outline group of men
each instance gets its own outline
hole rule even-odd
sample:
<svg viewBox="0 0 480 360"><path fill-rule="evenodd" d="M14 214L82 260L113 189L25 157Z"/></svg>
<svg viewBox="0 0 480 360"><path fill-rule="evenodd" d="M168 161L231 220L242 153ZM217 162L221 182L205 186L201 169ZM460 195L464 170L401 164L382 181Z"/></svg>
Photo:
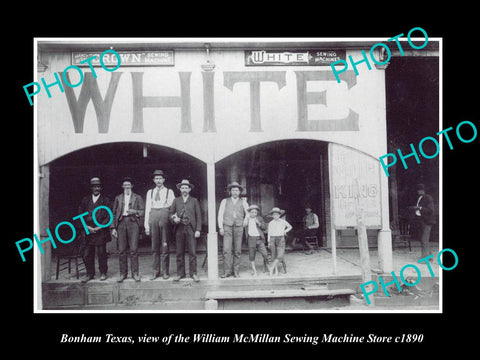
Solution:
<svg viewBox="0 0 480 360"><path fill-rule="evenodd" d="M186 277L185 260L185 251L187 247L189 259L189 275L196 282L200 281L197 274L196 241L200 236L202 224L201 210L198 200L189 194L195 185L184 179L176 185L181 194L176 198L173 191L164 185L166 177L162 170L155 170L152 175L155 187L147 192L145 205L142 197L132 191L134 181L129 177L124 178L122 182L123 193L116 196L112 207L109 199L101 194L102 187L101 180L97 177L90 180L92 194L83 198L78 209L78 213L88 212L88 216L84 217L87 232L82 229L85 240L85 246L83 255L87 273L82 281L87 282L95 277L95 254L97 255L101 281L106 279L108 270L106 244L112 237L118 239L120 276L117 282L122 282L128 277L128 249L130 254L132 279L140 281L137 249L142 224L146 235L150 235L152 244L152 269L151 280L161 277L168 280L170 264L169 247L171 243L172 233L176 244L176 263L177 271L174 282ZM270 274L277 271L277 264L283 260L286 234L293 228L285 220L279 219L285 212L276 207L269 212L275 221L269 223L268 229L259 213L260 208L256 205L249 206L246 199L240 197L243 187L235 181L226 186L230 196L221 201L218 214L219 233L223 238L223 271L220 277L239 276L241 250L244 231L247 238L249 250L249 259L252 265L252 274L256 276L255 261L256 250L260 252L264 259L264 265L268 265L266 245L272 250L273 265L269 268ZM423 257L428 251L428 245L433 218L433 201L430 195L426 194L424 185L420 183L417 189L418 197L417 204L411 207L415 212L415 217L420 225L420 237ZM310 205L306 205L306 214L303 219L304 229L294 232L293 248L296 241L314 234L319 228L318 216L313 213ZM97 225L108 224L111 219L107 211L98 211L95 217L96 223L92 218L93 210L101 205L112 209L113 219L109 228ZM268 232L268 242L264 237ZM309 249L311 254L311 247L305 243Z"/></svg>
<svg viewBox="0 0 480 360"><path fill-rule="evenodd" d="M188 249L190 277L196 282L200 281L197 272L196 241L200 236L202 224L201 210L198 200L189 194L195 186L186 179L176 185L181 194L176 198L173 191L164 185L166 177L162 170L155 170L152 175L155 187L147 191L145 204L140 195L133 192L133 180L129 176L122 179L123 193L115 197L112 207L109 199L101 194L102 187L101 180L97 177L90 179L92 193L82 199L78 212L91 214L96 207L102 205L112 209L113 219L109 228L96 226L91 216L85 218L88 236L84 233L85 243L84 258L87 274L82 281L87 282L95 277L95 254L97 254L101 281L106 279L108 269L106 243L115 237L118 242L120 276L117 281L122 283L128 276L128 255L130 255L131 275L135 281L140 281L138 258L138 243L142 224L146 235L151 237L152 249L152 272L149 280L154 280L159 277L169 279L170 258L169 253L172 237L176 244L176 274L174 282L186 277L185 260L185 250ZM266 259L265 245L270 245L275 258L271 273L282 258L285 246L285 239L281 240L291 228L290 224L280 221L278 233L270 230L268 244L265 238L266 225L261 223L262 219L257 215L259 208L255 205L249 206L246 199L239 197L244 189L238 182L232 182L226 186L229 196L221 201L218 214L219 233L223 238L223 267L222 278L231 276L239 277L240 260L244 227L248 238L249 255L254 275L256 275L254 262L257 249ZM110 221L108 212L104 211L96 215L97 224L106 224ZM284 211L274 207L270 212L275 220L276 215L283 215ZM248 218L261 227L253 226L249 228ZM315 215L312 227L318 227L318 219ZM308 220L308 228L312 221Z"/></svg>
<svg viewBox="0 0 480 360"><path fill-rule="evenodd" d="M153 181L156 187L147 191L145 204L140 195L133 192L133 180L129 177L123 178L122 183L123 193L115 197L112 207L109 199L101 194L102 187L101 180L97 177L91 178L90 183L92 194L83 198L79 208L80 213L87 211L91 214L94 209L101 205L112 208L113 220L110 228L96 227L91 217L85 217L85 223L89 232L85 239L85 249L83 255L87 273L82 282L87 282L95 277L95 253L97 254L101 281L106 279L108 270L106 244L112 237L118 240L120 276L117 281L122 283L128 276L128 254L131 258L131 277L136 281L140 281L138 258L138 242L142 224L145 230L145 234L151 236L152 246L152 271L151 280L161 277L169 279L169 248L172 231L176 241L176 256L177 274L173 281L178 281L186 276L185 271L185 247L188 247L190 277L198 283L196 256L196 241L199 237L202 224L201 212L198 200L188 194L195 186L187 180L183 180L175 186L180 190L181 196L175 197L172 189L168 189L164 184L166 177L162 170L154 170L153 175ZM108 212L98 212L102 216L96 215L97 224L108 224Z"/></svg>

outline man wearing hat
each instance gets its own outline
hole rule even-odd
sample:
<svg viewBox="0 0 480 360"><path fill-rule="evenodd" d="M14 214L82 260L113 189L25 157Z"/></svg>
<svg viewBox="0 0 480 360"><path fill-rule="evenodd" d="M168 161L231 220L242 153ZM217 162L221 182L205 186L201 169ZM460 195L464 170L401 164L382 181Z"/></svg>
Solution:
<svg viewBox="0 0 480 360"><path fill-rule="evenodd" d="M111 240L109 229L97 226L93 220L92 215L93 211L99 206L105 206L111 209L111 204L109 199L101 194L102 188L101 180L97 177L90 178L91 195L86 196L82 199L78 209L78 214L89 213L83 218L89 234L82 228L81 233L85 240L85 248L83 256L87 274L81 281L85 283L93 279L95 274L95 254L97 255L100 274L100 280L104 281L107 277L108 266L107 261L106 243ZM95 219L98 224L108 224L111 220L110 215L106 210L100 209L95 214Z"/></svg>
<svg viewBox="0 0 480 360"><path fill-rule="evenodd" d="M243 223L248 207L246 200L238 198L243 190L242 186L236 182L233 182L226 187L231 196L222 200L220 204L218 216L219 231L223 238L223 271L222 278L231 276L233 271L233 276L239 277L240 260L243 231ZM233 247L233 260L232 257L232 245Z"/></svg>
<svg viewBox="0 0 480 360"><path fill-rule="evenodd" d="M176 241L176 257L177 275L174 279L175 282L185 277L185 244L188 248L189 262L189 269L190 277L196 282L200 281L197 275L196 248L196 241L200 236L200 232L202 225L201 212L199 203L197 199L188 195L195 186L185 179L180 183L175 186L181 191L181 196L176 197L170 208L170 217L174 224L174 233Z"/></svg>
<svg viewBox="0 0 480 360"><path fill-rule="evenodd" d="M416 187L417 196L418 196L416 204L417 205L409 207L414 211L414 219L418 227L419 231L419 239L421 243L421 254L422 258L431 255L429 251L429 242L430 234L432 226L435 222L434 217L434 207L433 200L431 196L425 192L425 184L418 184Z"/></svg>
<svg viewBox="0 0 480 360"><path fill-rule="evenodd" d="M140 281L139 273L138 256L137 252L140 228L144 214L144 203L141 196L132 192L133 182L130 177L124 177L122 183L123 193L115 197L113 209L114 219L111 228L112 236L118 237L119 255L120 277L117 281L122 283L127 277L128 271L127 244L130 251L132 277L136 282Z"/></svg>
<svg viewBox="0 0 480 360"><path fill-rule="evenodd" d="M152 265L153 269L153 273L150 279L153 280L160 276L165 279L169 279L169 246L171 234L171 224L169 220L169 209L175 198L173 191L165 187L164 184L166 178L165 173L161 170L155 170L153 173L153 181L155 184L155 188L148 190L146 196L146 203L144 227L146 235L151 235L152 243L153 260Z"/></svg>

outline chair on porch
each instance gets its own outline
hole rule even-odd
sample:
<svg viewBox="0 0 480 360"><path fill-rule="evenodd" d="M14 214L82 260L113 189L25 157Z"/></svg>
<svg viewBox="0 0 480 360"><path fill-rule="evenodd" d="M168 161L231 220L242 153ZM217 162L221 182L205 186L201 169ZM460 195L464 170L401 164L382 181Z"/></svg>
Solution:
<svg viewBox="0 0 480 360"><path fill-rule="evenodd" d="M318 231L314 233L316 234L314 235L306 236L304 237L305 243L306 243L311 246L316 250L319 251L320 249L320 247L318 239ZM305 251L305 247L304 245L304 249Z"/></svg>
<svg viewBox="0 0 480 360"><path fill-rule="evenodd" d="M405 248L408 244L409 251L411 251L411 240L410 225L408 221L404 219L399 219L401 220L392 221L390 226L392 234L392 240L393 246L402 246L402 244Z"/></svg>
<svg viewBox="0 0 480 360"><path fill-rule="evenodd" d="M58 280L60 272L68 269L68 274L70 274L72 269L72 260L75 267L75 273L76 279L79 279L79 275L80 271L85 270L85 265L83 260L84 240L82 236L78 236L72 243L62 246L58 248L55 254L57 259L56 266L56 280Z"/></svg>

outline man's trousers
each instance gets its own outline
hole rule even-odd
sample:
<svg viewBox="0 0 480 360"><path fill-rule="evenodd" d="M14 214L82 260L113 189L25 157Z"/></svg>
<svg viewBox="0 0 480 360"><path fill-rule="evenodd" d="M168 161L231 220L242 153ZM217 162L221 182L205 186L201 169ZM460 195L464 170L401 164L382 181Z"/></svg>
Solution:
<svg viewBox="0 0 480 360"><path fill-rule="evenodd" d="M243 232L243 226L228 225L224 225L223 248L223 266L225 275L231 275L233 269L233 274L238 275L240 266L240 259L242 242ZM232 253L232 245L233 247L233 256Z"/></svg>
<svg viewBox="0 0 480 360"><path fill-rule="evenodd" d="M158 209L152 208L149 215L149 224L152 243L153 260L152 263L153 273L157 275L169 275L169 267L170 261L169 252L169 248L171 233L171 224L169 221L169 208L164 208Z"/></svg>
<svg viewBox="0 0 480 360"><path fill-rule="evenodd" d="M120 275L128 275L128 256L127 248L128 246L131 260L131 269L132 275L139 273L138 256L137 250L139 238L139 224L130 216L121 219L117 229L118 238L119 254Z"/></svg>
<svg viewBox="0 0 480 360"><path fill-rule="evenodd" d="M196 250L196 240L194 236L194 232L191 225L178 224L176 228L175 234L176 244L176 257L177 275L183 277L185 276L185 246L188 250L189 262L189 272L190 276L196 275L197 271Z"/></svg>

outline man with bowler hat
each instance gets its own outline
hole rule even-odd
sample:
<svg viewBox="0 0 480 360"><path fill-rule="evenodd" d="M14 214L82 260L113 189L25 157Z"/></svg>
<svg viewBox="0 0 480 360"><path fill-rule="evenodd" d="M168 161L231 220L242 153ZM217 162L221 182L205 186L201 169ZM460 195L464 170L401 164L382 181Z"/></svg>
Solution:
<svg viewBox="0 0 480 360"><path fill-rule="evenodd" d="M95 254L97 255L100 274L100 280L104 281L107 277L108 266L107 261L106 243L111 240L109 229L97 226L94 221L92 215L94 210L100 206L105 206L111 209L111 204L109 199L101 194L102 188L101 180L97 177L90 178L91 195L86 196L82 199L78 209L78 214L89 213L83 219L88 232L82 228L81 232L85 242L85 248L83 256L87 274L81 281L85 283L93 279L95 274ZM95 219L97 223L103 225L107 224L112 220L110 215L105 209L101 209L95 212Z"/></svg>
<svg viewBox="0 0 480 360"><path fill-rule="evenodd" d="M117 281L122 282L127 278L128 270L127 245L130 251L132 277L136 282L140 281L137 249L138 245L140 228L144 214L144 203L141 197L132 191L133 185L133 180L129 177L124 177L122 183L123 193L115 197L113 209L114 219L111 231L113 237L118 237L119 255L120 277Z"/></svg>
<svg viewBox="0 0 480 360"><path fill-rule="evenodd" d="M425 184L417 184L416 188L417 196L417 200L416 205L410 207L414 212L414 219L418 228L419 232L418 236L421 243L421 258L431 255L429 251L429 242L430 234L432 226L435 222L434 217L434 207L433 200L431 196L425 192Z"/></svg>
<svg viewBox="0 0 480 360"><path fill-rule="evenodd" d="M218 216L219 231L223 238L223 273L220 277L224 278L230 276L239 277L240 260L243 232L243 222L249 206L247 202L239 197L244 188L237 182L233 182L227 185L227 190L230 194L230 197L223 199L220 204ZM232 259L232 245L233 247L233 262Z"/></svg>
<svg viewBox="0 0 480 360"><path fill-rule="evenodd" d="M202 225L200 205L197 199L189 195L190 192L195 186L185 179L180 183L175 186L181 191L181 196L175 198L170 209L170 217L174 224L174 231L176 242L176 255L177 275L174 279L175 282L185 277L185 244L188 248L189 262L189 269L190 277L196 282L200 281L197 275L196 248L196 241L200 236L200 232Z"/></svg>
<svg viewBox="0 0 480 360"><path fill-rule="evenodd" d="M153 262L152 261L153 272L150 279L153 280L160 276L165 279L169 279L169 248L171 233L171 224L169 220L169 209L175 198L173 191L167 188L164 184L166 178L165 173L161 170L155 170L153 173L153 181L155 184L155 188L148 190L146 196L146 203L144 227L146 235L151 235L152 242Z"/></svg>

